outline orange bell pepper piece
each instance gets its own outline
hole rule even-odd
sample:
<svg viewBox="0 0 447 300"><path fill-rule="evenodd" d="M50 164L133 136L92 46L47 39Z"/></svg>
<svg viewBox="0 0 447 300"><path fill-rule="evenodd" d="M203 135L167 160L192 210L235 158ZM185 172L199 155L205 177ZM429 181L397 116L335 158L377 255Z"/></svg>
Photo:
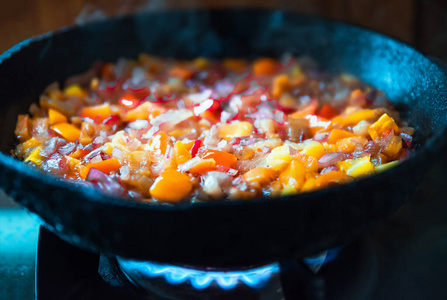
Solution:
<svg viewBox="0 0 447 300"><path fill-rule="evenodd" d="M237 160L236 156L230 153L222 151L209 149L204 153L202 158L204 159L208 159L209 158L214 159L217 165L221 165L226 167L231 168L232 166Z"/></svg>
<svg viewBox="0 0 447 300"><path fill-rule="evenodd" d="M179 66L174 66L170 71L170 75L174 77L178 77L184 80L187 80L193 77L194 73L193 71L186 68L187 67Z"/></svg>
<svg viewBox="0 0 447 300"><path fill-rule="evenodd" d="M175 160L178 165L182 164L191 159L192 159L192 155L191 154L187 149L183 143L179 141L177 141L174 146L174 154Z"/></svg>
<svg viewBox="0 0 447 300"><path fill-rule="evenodd" d="M247 61L243 59L229 58L225 58L222 63L224 67L224 68L228 69L232 71L239 72L244 70L247 66Z"/></svg>
<svg viewBox="0 0 447 300"><path fill-rule="evenodd" d="M332 171L327 173L326 173L317 177L315 183L315 185L319 188L324 187L330 184L330 183L334 183L343 182L351 179L352 178L345 173L341 171Z"/></svg>
<svg viewBox="0 0 447 300"><path fill-rule="evenodd" d="M164 172L158 177L150 188L150 192L151 196L159 201L164 202L172 202L170 203L178 202L184 199L191 191L193 187L189 176L183 173L179 172L175 170L169 170Z"/></svg>
<svg viewBox="0 0 447 300"><path fill-rule="evenodd" d="M81 134L81 132L78 128L73 125L66 123L59 123L52 126L51 127L52 130L61 136L65 139L71 142L76 142L79 138Z"/></svg>
<svg viewBox="0 0 447 300"><path fill-rule="evenodd" d="M261 58L254 61L253 66L253 71L256 76L269 75L273 75L276 71L277 67L277 63L274 59L270 58Z"/></svg>
<svg viewBox="0 0 447 300"><path fill-rule="evenodd" d="M89 153L90 151L85 150L80 148L79 147L76 151L69 155L70 157L78 159L83 157Z"/></svg>
<svg viewBox="0 0 447 300"><path fill-rule="evenodd" d="M328 138L327 143L332 144L338 143L336 142L339 141L339 140L347 138L356 136L356 135L350 132L344 130L338 129L333 129L330 134Z"/></svg>
<svg viewBox="0 0 447 300"><path fill-rule="evenodd" d="M356 145L352 140L352 138L345 138L338 140L335 145L336 146L336 150L339 151L350 153L354 152L356 149Z"/></svg>
<svg viewBox="0 0 447 300"><path fill-rule="evenodd" d="M115 158L109 158L111 159L104 160L99 162L87 164L81 171L79 174L82 179L86 179L91 168L96 169L106 174L111 174L111 172L119 170L121 166L120 162Z"/></svg>
<svg viewBox="0 0 447 300"><path fill-rule="evenodd" d="M290 89L290 80L287 74L282 74L277 76L273 79L272 88L272 96L277 99L281 97L282 94Z"/></svg>
<svg viewBox="0 0 447 300"><path fill-rule="evenodd" d="M302 152L299 152L292 157L292 158L298 161L306 168L308 172L317 172L319 167L318 164L317 159L314 157L306 154Z"/></svg>
<svg viewBox="0 0 447 300"><path fill-rule="evenodd" d="M305 174L306 170L304 166L299 161L295 160L293 160L287 167L286 169L282 171L279 175L279 180L283 185L284 186L288 186L292 187L297 193L303 186L305 181Z"/></svg>
<svg viewBox="0 0 447 300"><path fill-rule="evenodd" d="M350 95L349 101L349 105L354 106L358 106L362 107L366 105L367 104L365 95L362 91L361 89L357 89L353 91L352 91Z"/></svg>
<svg viewBox="0 0 447 300"><path fill-rule="evenodd" d="M203 174L210 171L216 170L216 162L213 160L215 159L208 158L210 159L206 159L202 160L188 170L190 173L195 174Z"/></svg>
<svg viewBox="0 0 447 300"><path fill-rule="evenodd" d="M264 167L257 167L247 172L243 175L244 179L248 182L256 182L260 184L261 185L265 185L269 183L275 179L278 175L278 172L270 168Z"/></svg>
<svg viewBox="0 0 447 300"><path fill-rule="evenodd" d="M318 103L316 99L313 99L302 109L295 112L289 115L289 117L294 118L303 118L308 115L314 115L318 106Z"/></svg>
<svg viewBox="0 0 447 300"><path fill-rule="evenodd" d="M86 107L81 110L81 116L83 117L87 117L93 120L97 123L99 123L103 121L110 116L112 112L111 113L110 105L107 103L103 103L105 104L95 106L87 107Z"/></svg>
<svg viewBox="0 0 447 300"><path fill-rule="evenodd" d="M50 125L53 125L59 123L67 123L67 117L58 111L54 109L50 108L48 111Z"/></svg>
<svg viewBox="0 0 447 300"><path fill-rule="evenodd" d="M168 144L170 144L170 140L168 136L165 132L162 131L158 133L153 137L152 138L150 142L150 149L155 151L159 151L160 153L164 155L166 152Z"/></svg>
<svg viewBox="0 0 447 300"><path fill-rule="evenodd" d="M141 119L149 119L149 114L150 116L153 106L153 104L149 102L144 102L144 103L127 112L127 114L123 117L123 121L130 122ZM157 114L153 115L153 117L154 117L160 113L159 111ZM151 113L154 114L154 112Z"/></svg>
<svg viewBox="0 0 447 300"><path fill-rule="evenodd" d="M16 125L15 134L20 141L24 142L30 138L31 138L30 129L30 122L29 115L25 114L21 114L23 115L18 115L18 120Z"/></svg>

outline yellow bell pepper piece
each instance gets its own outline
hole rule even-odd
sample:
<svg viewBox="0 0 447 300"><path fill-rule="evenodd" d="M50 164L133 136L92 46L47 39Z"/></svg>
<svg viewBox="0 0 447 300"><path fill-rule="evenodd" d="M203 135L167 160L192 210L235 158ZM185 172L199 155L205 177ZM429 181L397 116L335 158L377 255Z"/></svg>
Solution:
<svg viewBox="0 0 447 300"><path fill-rule="evenodd" d="M316 178L311 177L307 179L301 190L301 192L309 192L314 190L317 189L317 185Z"/></svg>
<svg viewBox="0 0 447 300"><path fill-rule="evenodd" d="M40 155L40 151L41 149L40 147L36 147L25 160L25 162L31 161L32 162L35 164L40 166L41 165L43 160L44 160L44 157Z"/></svg>
<svg viewBox="0 0 447 300"><path fill-rule="evenodd" d="M64 89L64 95L67 97L76 96L81 98L85 98L87 94L78 84L72 84Z"/></svg>
<svg viewBox="0 0 447 300"><path fill-rule="evenodd" d="M67 117L58 111L54 109L50 108L48 111L50 125L53 125L59 123L66 123L68 122Z"/></svg>
<svg viewBox="0 0 447 300"><path fill-rule="evenodd" d="M356 160L356 161L346 172L347 175L357 178L358 177L364 176L374 172L374 167L370 160L370 157L367 156L362 158Z"/></svg>
<svg viewBox="0 0 447 300"><path fill-rule="evenodd" d="M23 143L24 149L24 150L28 149L32 147L37 147L41 145L41 144L38 140L33 137L33 138L30 139Z"/></svg>
<svg viewBox="0 0 447 300"><path fill-rule="evenodd" d="M203 69L207 68L209 64L209 60L205 58L201 57L199 57L193 60L194 67L195 66L197 68L202 70Z"/></svg>
<svg viewBox="0 0 447 300"><path fill-rule="evenodd" d="M296 194L299 192L294 188L295 187L291 185L288 185L284 186L284 187L281 192L281 196L286 196Z"/></svg>
<svg viewBox="0 0 447 300"><path fill-rule="evenodd" d="M307 140L302 143L298 144L298 149L302 151L302 153L313 157L318 160L320 158L324 155L326 154L326 150L322 144L316 141L311 140Z"/></svg>
<svg viewBox="0 0 447 300"><path fill-rule="evenodd" d="M387 132L389 130L394 130L395 134L399 134L400 133L400 129L399 128L393 119L385 113L376 122L369 126L368 131L368 132L373 140L374 140L379 137L381 137L383 133Z"/></svg>
<svg viewBox="0 0 447 300"><path fill-rule="evenodd" d="M401 138L397 136L393 136L387 148L383 150L383 153L390 158L393 158L397 156L402 148L402 140Z"/></svg>
<svg viewBox="0 0 447 300"><path fill-rule="evenodd" d="M174 154L175 160L178 165L182 164L191 159L192 159L192 156L190 152L188 151L183 143L179 141L177 141L174 146Z"/></svg>
<svg viewBox="0 0 447 300"><path fill-rule="evenodd" d="M286 167L291 160L289 147L288 145L284 145L279 147L274 148L271 152L266 158L267 163L276 171L280 171Z"/></svg>
<svg viewBox="0 0 447 300"><path fill-rule="evenodd" d="M360 111L359 111L341 119L337 119L337 121L342 127L355 125L364 120L368 120L373 119L376 115L378 111L377 109L365 109ZM333 119L333 122L336 122L336 120Z"/></svg>
<svg viewBox="0 0 447 300"><path fill-rule="evenodd" d="M253 126L251 123L247 122L237 122L239 123L224 124L219 127L218 132L221 138L228 139L230 139L240 137L245 137L250 136L253 130Z"/></svg>

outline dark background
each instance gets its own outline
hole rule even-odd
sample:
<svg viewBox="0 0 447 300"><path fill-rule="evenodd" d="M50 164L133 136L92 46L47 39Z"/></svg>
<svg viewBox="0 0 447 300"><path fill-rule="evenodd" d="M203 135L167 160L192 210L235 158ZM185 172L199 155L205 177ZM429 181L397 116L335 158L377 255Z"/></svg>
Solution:
<svg viewBox="0 0 447 300"><path fill-rule="evenodd" d="M258 0L216 0L212 1L202 0L103 0L24 0L8 1L2 0L0 12L0 52L4 51L21 40L48 31L54 30L63 26L73 24L82 11L89 11L93 8L100 8L107 16L131 12L137 9L148 9L175 8L192 6L205 7L221 7L236 6L281 7L304 13L320 15L364 26L387 34L405 41L413 45L424 53L447 59L447 1L443 0L296 0L292 1Z"/></svg>

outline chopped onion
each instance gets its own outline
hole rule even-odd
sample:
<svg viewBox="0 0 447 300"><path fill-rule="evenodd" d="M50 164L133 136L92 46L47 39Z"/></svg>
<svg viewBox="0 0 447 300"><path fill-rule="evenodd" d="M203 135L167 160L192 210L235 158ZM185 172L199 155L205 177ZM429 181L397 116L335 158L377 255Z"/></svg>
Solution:
<svg viewBox="0 0 447 300"><path fill-rule="evenodd" d="M314 140L319 142L322 143L326 141L327 141L328 138L330 134L329 132L317 132L314 136Z"/></svg>
<svg viewBox="0 0 447 300"><path fill-rule="evenodd" d="M74 143L69 143L59 148L58 152L61 154L65 155L69 155L74 152L76 148L76 144Z"/></svg>
<svg viewBox="0 0 447 300"><path fill-rule="evenodd" d="M121 196L124 192L124 191L123 187L119 184L117 180L100 171L96 169L92 168L90 170L86 179L86 181L93 183L96 187L105 192L110 193L117 196Z"/></svg>
<svg viewBox="0 0 447 300"><path fill-rule="evenodd" d="M138 149L141 144L141 141L135 138L133 139L132 139L128 142L126 144L126 148L130 151L134 151Z"/></svg>
<svg viewBox="0 0 447 300"><path fill-rule="evenodd" d="M234 167L242 174L246 173L250 170L260 166L267 167L268 165L266 161L266 158L267 154L263 153L257 154L254 158L246 160L239 160L236 162Z"/></svg>
<svg viewBox="0 0 447 300"><path fill-rule="evenodd" d="M328 173L332 171L336 171L338 170L337 166L333 165L328 167L327 167L323 169L322 170L320 173L322 175L326 173Z"/></svg>
<svg viewBox="0 0 447 300"><path fill-rule="evenodd" d="M243 146L249 146L255 144L257 142L263 140L258 138L242 137L244 138L239 138L239 143L235 143L235 144L239 144Z"/></svg>
<svg viewBox="0 0 447 300"><path fill-rule="evenodd" d="M225 79L216 81L215 86L215 92L218 97L226 97L230 95L233 91L234 89L234 85L229 78L227 78Z"/></svg>
<svg viewBox="0 0 447 300"><path fill-rule="evenodd" d="M86 160L90 160L95 157L101 154L102 149L103 150L101 146L100 148L98 148L92 151L84 157Z"/></svg>
<svg viewBox="0 0 447 300"><path fill-rule="evenodd" d="M207 194L213 198L221 198L223 194L222 187L225 186L229 186L231 183L231 176L225 173L221 172L211 171L202 177L202 183L203 191Z"/></svg>
<svg viewBox="0 0 447 300"><path fill-rule="evenodd" d="M67 141L58 137L55 137L50 139L45 142L44 146L40 152L40 156L41 155L45 157L48 157L57 152L59 148L67 144Z"/></svg>
<svg viewBox="0 0 447 300"><path fill-rule="evenodd" d="M120 167L120 177L122 180L126 180L130 179L130 170L128 165L124 165Z"/></svg>
<svg viewBox="0 0 447 300"><path fill-rule="evenodd" d="M67 159L62 155L58 153L54 153L46 160L42 163L42 166L44 171L59 175L59 176L63 176L68 172L69 168L68 164L67 163Z"/></svg>
<svg viewBox="0 0 447 300"><path fill-rule="evenodd" d="M407 133L406 132L402 132L401 131L400 136L407 146L410 147L412 142L413 137Z"/></svg>
<svg viewBox="0 0 447 300"><path fill-rule="evenodd" d="M352 154L347 153L343 152L332 152L322 156L319 160L318 158L318 163L319 167L324 168L331 166L335 164L340 161L350 158L352 158Z"/></svg>
<svg viewBox="0 0 447 300"><path fill-rule="evenodd" d="M149 126L149 122L146 120L136 120L136 121L129 123L127 126L132 129L139 130L145 129Z"/></svg>
<svg viewBox="0 0 447 300"><path fill-rule="evenodd" d="M94 157L90 160L90 163L95 163L103 161L102 155L98 155Z"/></svg>
<svg viewBox="0 0 447 300"><path fill-rule="evenodd" d="M193 113L191 110L185 109L181 109L179 110L168 110L168 111L164 113L159 115L150 121L151 125L155 126L159 126L164 125L173 126L195 115Z"/></svg>
<svg viewBox="0 0 447 300"><path fill-rule="evenodd" d="M177 170L181 172L185 172L189 170L194 166L199 163L202 159L198 156L195 156L195 157L182 164L178 165L178 166Z"/></svg>
<svg viewBox="0 0 447 300"><path fill-rule="evenodd" d="M264 146L261 148L262 152L266 154L271 152L271 148L267 147L268 146Z"/></svg>
<svg viewBox="0 0 447 300"><path fill-rule="evenodd" d="M194 107L194 113L197 117L198 116L202 113L212 108L215 100L211 99L207 99L205 100L199 104L196 104Z"/></svg>
<svg viewBox="0 0 447 300"><path fill-rule="evenodd" d="M188 95L188 98L194 102L195 103L201 103L201 102L210 98L213 92L213 90L211 89L206 89L198 93Z"/></svg>
<svg viewBox="0 0 447 300"><path fill-rule="evenodd" d="M112 150L112 157L116 158L121 162L123 161L125 157L124 152L120 149L116 147L115 146Z"/></svg>

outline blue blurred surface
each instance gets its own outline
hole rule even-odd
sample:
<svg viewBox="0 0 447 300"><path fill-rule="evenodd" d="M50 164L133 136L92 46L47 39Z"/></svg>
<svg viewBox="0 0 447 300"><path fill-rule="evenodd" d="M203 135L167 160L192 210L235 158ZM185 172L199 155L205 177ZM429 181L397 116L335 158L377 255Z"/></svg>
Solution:
<svg viewBox="0 0 447 300"><path fill-rule="evenodd" d="M35 263L39 225L22 209L15 204L0 191L0 290L0 300L22 300L35 299L34 285L35 273Z"/></svg>

